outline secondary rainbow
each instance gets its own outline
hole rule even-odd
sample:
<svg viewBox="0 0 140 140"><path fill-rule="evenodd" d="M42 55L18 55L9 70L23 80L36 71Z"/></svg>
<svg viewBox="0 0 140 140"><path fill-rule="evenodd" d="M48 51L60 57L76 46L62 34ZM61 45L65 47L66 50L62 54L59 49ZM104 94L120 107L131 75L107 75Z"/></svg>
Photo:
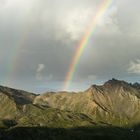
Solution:
<svg viewBox="0 0 140 140"><path fill-rule="evenodd" d="M29 12L26 16L25 21L28 23L26 23L22 26L22 30L23 29L19 35L18 39L17 37L17 43L16 41L15 45L12 50L9 54L7 67L6 70L6 74L7 72L5 79L3 79L3 85L8 85L10 82L10 87L11 86L11 82L12 76L16 75L17 70L16 70L18 66L18 62L20 57L20 51L24 46L25 48L25 45L27 41L29 32L30 32L31 26L30 22L33 20L31 16L33 12L33 10L32 8L30 12L29 10Z"/></svg>
<svg viewBox="0 0 140 140"><path fill-rule="evenodd" d="M106 13L113 3L114 0L103 0L103 1L99 6L97 10L96 15L95 14L91 22L89 27L87 28L85 33L81 40L80 41L73 57L67 73L66 76L64 83L64 87L63 90L68 90L69 86L70 85L72 80L77 67L78 63L80 60L82 54L91 37L95 32L98 21L104 16L105 16Z"/></svg>
<svg viewBox="0 0 140 140"><path fill-rule="evenodd" d="M12 82L9 81L13 78L11 77L14 76L17 70L15 69L17 69L20 53L20 49L22 49L24 47L28 37L28 32L29 28L28 26L26 27L25 25L25 30L23 31L21 35L20 34L18 40L19 38L19 40L17 44L13 48L9 55L8 59L7 70L6 68L7 72L6 70L7 75L3 81L3 84L6 85Z"/></svg>

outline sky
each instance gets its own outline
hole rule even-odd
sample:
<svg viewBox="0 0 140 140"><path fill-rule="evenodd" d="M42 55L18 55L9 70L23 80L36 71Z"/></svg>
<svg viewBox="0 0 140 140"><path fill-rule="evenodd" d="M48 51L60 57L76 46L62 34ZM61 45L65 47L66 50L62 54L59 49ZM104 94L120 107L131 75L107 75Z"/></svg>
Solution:
<svg viewBox="0 0 140 140"><path fill-rule="evenodd" d="M96 14L97 8L104 0L29 0L0 0L0 85L8 86L19 89L27 90L32 92L41 93L48 91L52 91L62 90L68 69L80 41L87 29L87 27ZM112 0L112 3L108 10L105 11L103 16L96 22L96 30L91 36L89 41L86 45L80 58L72 79L70 83L69 90L72 91L86 90L91 84L101 84L105 81L114 78L125 80L129 82L140 82L140 15L139 0Z"/></svg>

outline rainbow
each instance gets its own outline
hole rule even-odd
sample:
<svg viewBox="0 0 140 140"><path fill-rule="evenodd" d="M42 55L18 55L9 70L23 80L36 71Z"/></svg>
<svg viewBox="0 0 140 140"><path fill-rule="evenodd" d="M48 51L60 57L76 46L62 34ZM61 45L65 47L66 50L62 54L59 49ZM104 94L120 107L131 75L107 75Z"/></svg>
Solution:
<svg viewBox="0 0 140 140"><path fill-rule="evenodd" d="M16 75L18 63L20 55L20 51L24 46L25 48L25 45L27 41L29 33L31 28L31 24L28 24L32 21L32 17L31 16L33 12L33 10L30 11L32 12L30 12L26 15L25 20L29 22L25 24L24 24L22 28L23 29L19 35L20 36L16 39L18 40L17 42L10 53L8 58L8 62L6 70L6 74L7 72L5 79L4 79L2 84L4 85L8 85L10 82L10 86L11 86L11 82L12 76Z"/></svg>
<svg viewBox="0 0 140 140"><path fill-rule="evenodd" d="M84 35L80 41L73 57L67 73L66 76L64 83L64 87L63 90L68 90L70 84L74 76L74 74L76 70L78 64L80 60L82 54L89 41L91 37L95 32L97 25L98 21L104 16L113 3L113 0L103 0L103 1L99 6L97 9L96 15L93 18L90 24L90 25L86 31Z"/></svg>

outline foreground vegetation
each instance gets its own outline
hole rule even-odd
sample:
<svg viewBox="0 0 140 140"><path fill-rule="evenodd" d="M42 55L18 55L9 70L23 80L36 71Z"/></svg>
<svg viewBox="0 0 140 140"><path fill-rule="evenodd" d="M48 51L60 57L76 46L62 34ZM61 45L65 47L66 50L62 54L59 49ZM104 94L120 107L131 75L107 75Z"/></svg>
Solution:
<svg viewBox="0 0 140 140"><path fill-rule="evenodd" d="M139 140L140 138L140 130L139 128L127 129L116 127L88 127L70 128L56 128L38 127L19 127L21 128L14 127L16 128L6 129L1 129L0 132L0 140L95 140L93 139L98 140Z"/></svg>

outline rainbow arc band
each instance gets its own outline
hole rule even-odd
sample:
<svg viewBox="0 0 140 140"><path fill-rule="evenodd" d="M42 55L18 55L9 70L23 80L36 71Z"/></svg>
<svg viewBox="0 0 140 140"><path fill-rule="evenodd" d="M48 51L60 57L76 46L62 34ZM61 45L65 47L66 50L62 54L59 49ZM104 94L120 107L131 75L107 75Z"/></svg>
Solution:
<svg viewBox="0 0 140 140"><path fill-rule="evenodd" d="M102 18L111 6L112 5L114 0L103 0L103 1L99 6L97 9L96 16L95 14L91 21L90 25L83 36L80 41L73 57L71 63L67 72L66 77L64 82L64 86L62 90L68 90L69 87L73 78L77 67L81 57L84 51L84 50L88 43L91 37L92 36L93 36L96 30L97 25L98 21Z"/></svg>
<svg viewBox="0 0 140 140"><path fill-rule="evenodd" d="M30 31L32 28L32 23L35 23L33 22L34 18L33 16L32 18L32 13L34 13L34 8L35 6L33 5L30 11L28 11L25 17L25 19L26 23L22 25L22 27L21 34L20 32L18 39L17 37L17 42L16 42L14 47L12 49L8 58L8 62L6 70L6 74L7 72L5 79L3 79L3 85L8 85L6 84L11 83L12 76L16 75L17 69L19 62L21 55L20 57L21 53L20 50L25 47L29 36Z"/></svg>

